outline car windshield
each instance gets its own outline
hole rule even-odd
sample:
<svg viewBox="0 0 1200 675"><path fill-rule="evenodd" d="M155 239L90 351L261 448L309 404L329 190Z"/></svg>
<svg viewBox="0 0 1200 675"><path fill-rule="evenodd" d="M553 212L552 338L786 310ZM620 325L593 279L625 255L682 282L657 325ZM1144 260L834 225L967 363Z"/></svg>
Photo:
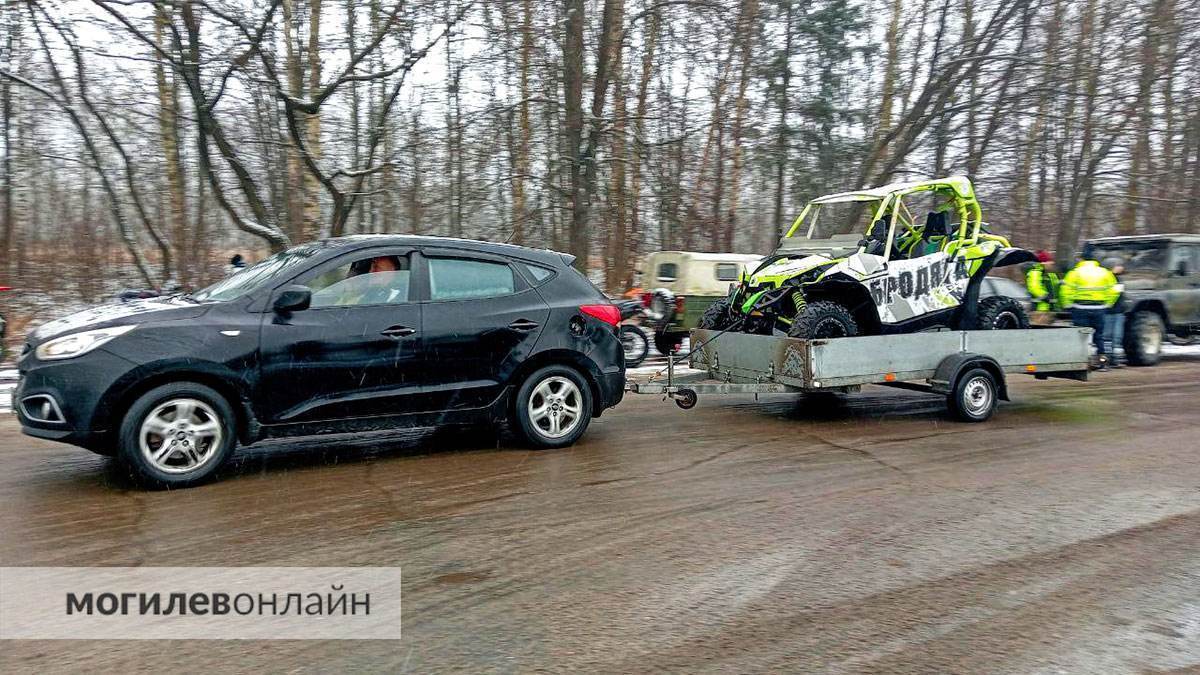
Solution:
<svg viewBox="0 0 1200 675"><path fill-rule="evenodd" d="M1102 263L1112 257L1121 260L1125 274L1157 275L1161 273L1165 267L1167 248L1165 242L1154 241L1150 242L1121 242L1099 243L1090 245L1084 256Z"/></svg>
<svg viewBox="0 0 1200 675"><path fill-rule="evenodd" d="M310 244L296 247L269 257L214 284L191 295L192 299L201 302L220 302L232 300L241 297L262 287L280 274L300 264L322 250L320 246Z"/></svg>

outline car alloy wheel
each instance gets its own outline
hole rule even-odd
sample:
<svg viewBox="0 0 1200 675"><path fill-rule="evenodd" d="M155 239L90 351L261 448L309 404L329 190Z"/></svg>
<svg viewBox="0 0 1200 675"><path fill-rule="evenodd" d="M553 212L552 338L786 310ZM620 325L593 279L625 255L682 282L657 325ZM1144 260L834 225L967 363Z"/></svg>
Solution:
<svg viewBox="0 0 1200 675"><path fill-rule="evenodd" d="M198 470L212 459L223 440L223 432L220 419L214 409L205 402L190 398L176 398L167 401L155 407L141 422L138 437L140 450L147 462L162 472L172 474L184 474Z"/></svg>
<svg viewBox="0 0 1200 675"><path fill-rule="evenodd" d="M547 378L535 387L528 403L528 413L530 421L538 433L549 439L557 439L569 435L581 421L583 410L583 396L575 383L565 377L555 375Z"/></svg>

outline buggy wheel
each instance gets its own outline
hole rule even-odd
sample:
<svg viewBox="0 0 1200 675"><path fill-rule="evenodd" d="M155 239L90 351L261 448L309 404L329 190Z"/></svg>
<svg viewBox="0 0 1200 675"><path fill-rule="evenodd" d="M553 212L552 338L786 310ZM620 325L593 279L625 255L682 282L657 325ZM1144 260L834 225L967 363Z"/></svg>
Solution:
<svg viewBox="0 0 1200 675"><path fill-rule="evenodd" d="M645 332L639 327L635 325L622 325L619 330L624 353L626 367L636 367L643 362L649 350L649 340Z"/></svg>
<svg viewBox="0 0 1200 675"><path fill-rule="evenodd" d="M735 318L731 309L728 298L724 298L714 302L706 308L698 322L698 328L710 330L715 330L722 331L731 328L735 322Z"/></svg>
<svg viewBox="0 0 1200 675"><path fill-rule="evenodd" d="M999 330L1020 329L1029 328L1029 318L1023 306L1016 299L1005 296L991 296L980 301L977 319L977 328L981 330Z"/></svg>
<svg viewBox="0 0 1200 675"><path fill-rule="evenodd" d="M831 301L817 301L805 305L795 317L788 331L790 337L809 339L851 337L859 334L856 322L848 309L839 303Z"/></svg>

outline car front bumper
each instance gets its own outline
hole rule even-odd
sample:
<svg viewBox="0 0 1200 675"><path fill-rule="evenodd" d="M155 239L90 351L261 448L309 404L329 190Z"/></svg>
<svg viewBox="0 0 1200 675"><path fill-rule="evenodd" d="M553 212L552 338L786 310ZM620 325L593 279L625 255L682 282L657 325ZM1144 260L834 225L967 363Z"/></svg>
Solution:
<svg viewBox="0 0 1200 675"><path fill-rule="evenodd" d="M31 353L18 362L19 379L11 400L24 434L31 436L64 442L92 449L100 448L110 438L118 423L108 412L103 402L105 396L132 367L131 363L100 348L74 359L44 362L37 361Z"/></svg>

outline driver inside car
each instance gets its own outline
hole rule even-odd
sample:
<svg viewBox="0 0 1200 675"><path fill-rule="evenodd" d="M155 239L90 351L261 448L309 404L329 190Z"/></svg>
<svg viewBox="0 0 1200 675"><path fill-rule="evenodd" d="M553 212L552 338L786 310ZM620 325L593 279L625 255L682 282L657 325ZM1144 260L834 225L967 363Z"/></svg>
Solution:
<svg viewBox="0 0 1200 675"><path fill-rule="evenodd" d="M370 305L403 302L406 298L400 296L402 291L397 286L396 272L402 268L394 256L381 256L373 258L357 261L351 266L347 279L369 274L364 284L355 284L340 297L335 304L340 306L351 305Z"/></svg>

